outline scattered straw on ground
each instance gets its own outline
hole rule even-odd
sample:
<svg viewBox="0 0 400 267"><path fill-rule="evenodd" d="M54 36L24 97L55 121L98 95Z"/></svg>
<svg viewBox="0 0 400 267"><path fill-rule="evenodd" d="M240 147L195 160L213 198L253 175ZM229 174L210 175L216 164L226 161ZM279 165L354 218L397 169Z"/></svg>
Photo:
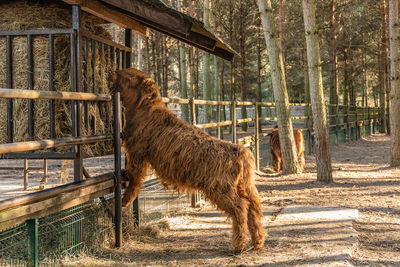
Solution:
<svg viewBox="0 0 400 267"><path fill-rule="evenodd" d="M326 257L317 253L323 245L341 246L340 238L346 229L342 229L340 223L335 226L329 223L323 223L317 227L287 226L287 231L274 229L274 221L281 210L288 206L297 205L335 206L359 209L359 219L351 225L357 232L358 241L348 265L363 266L400 266L400 260L400 172L399 168L390 168L388 164L390 144L388 136L374 135L349 144L332 147L332 155L335 183L328 185L317 182L313 156L308 156L306 172L301 175L276 175L265 170L266 174L257 177L257 184L262 198L265 217L263 222L270 235L265 244L265 248L259 251L250 251L237 255L233 255L230 240L230 224L227 218L210 206L199 209L190 209L178 216L163 218L170 226L162 229L149 225L144 234L131 235L120 249L109 248L94 256L83 256L73 261L66 261L65 265L94 266L155 266L160 265L173 266L177 265L186 266L206 265L219 266L245 265L250 266L274 266L285 265L294 266L309 265L329 265L344 266L337 263L338 257ZM328 231L330 236L323 236Z"/></svg>

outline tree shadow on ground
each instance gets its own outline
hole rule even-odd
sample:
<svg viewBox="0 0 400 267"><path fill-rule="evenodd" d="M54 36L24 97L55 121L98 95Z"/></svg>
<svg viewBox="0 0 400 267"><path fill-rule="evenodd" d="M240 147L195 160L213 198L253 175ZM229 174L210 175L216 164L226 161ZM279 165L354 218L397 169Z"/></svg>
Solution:
<svg viewBox="0 0 400 267"><path fill-rule="evenodd" d="M392 180L388 180L388 178L384 177L385 180L378 180L380 179L375 177L373 181L353 182L351 181L341 182L336 182L328 184L317 181L311 180L307 182L295 183L291 184L273 185L258 185L257 187L259 191L267 191L271 190L284 191L299 190L303 189L324 188L339 188L368 187L383 186L381 185L388 186L400 186L400 180L398 181Z"/></svg>

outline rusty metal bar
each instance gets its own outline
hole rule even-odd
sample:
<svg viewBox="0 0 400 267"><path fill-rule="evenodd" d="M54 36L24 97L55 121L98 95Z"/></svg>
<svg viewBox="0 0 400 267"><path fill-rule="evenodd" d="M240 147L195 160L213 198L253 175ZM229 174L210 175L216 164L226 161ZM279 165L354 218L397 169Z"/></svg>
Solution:
<svg viewBox="0 0 400 267"><path fill-rule="evenodd" d="M116 60L117 70L120 70L121 69L120 62L121 61L120 58L120 49L117 48L115 49L116 53Z"/></svg>
<svg viewBox="0 0 400 267"><path fill-rule="evenodd" d="M114 94L113 108L113 112L114 116L113 115L114 133L114 151L115 185L115 191L114 195L115 201L115 243L116 247L120 247L122 243L122 211L121 188L121 148L120 131L121 127L120 122L121 110L120 97L120 93L118 92Z"/></svg>
<svg viewBox="0 0 400 267"><path fill-rule="evenodd" d="M131 45L132 33L131 29L125 29L125 47L129 49L125 50L127 52L126 57L126 59L124 67L126 68L130 68L131 66Z"/></svg>
<svg viewBox="0 0 400 267"><path fill-rule="evenodd" d="M83 56L84 61L83 78L84 78L83 85L83 91L87 93L89 88L88 87L89 83L88 78L89 69L88 64L88 40L87 38L83 38L83 51L84 55ZM84 104L84 125L87 132L89 131L89 105L87 101L85 101Z"/></svg>
<svg viewBox="0 0 400 267"><path fill-rule="evenodd" d="M74 82L75 82L74 87L76 92L81 92L81 70L82 66L81 57L81 34L80 30L81 16L81 10L79 5L72 5L72 26L76 33L75 43L73 44L73 48L70 52L74 51L73 55L75 56L74 63L72 66L75 77ZM75 148L76 157L74 161L74 181L77 182L83 180L83 169L82 171L83 163L82 148L80 144L77 144ZM73 133L74 137L81 137L81 129L82 119L81 115L80 101L78 100L73 104L73 108L76 111L75 116L76 127Z"/></svg>
<svg viewBox="0 0 400 267"><path fill-rule="evenodd" d="M24 179L24 190L27 190L28 188L28 174L29 164L27 159L24 159L23 173Z"/></svg>
<svg viewBox="0 0 400 267"><path fill-rule="evenodd" d="M11 36L7 34L6 41L6 75L7 85L8 89L13 87L12 66L12 43ZM8 144L13 142L13 131L14 133L13 126L13 100L8 98L7 103L7 140Z"/></svg>
<svg viewBox="0 0 400 267"><path fill-rule="evenodd" d="M125 51L130 51L130 48L126 46L121 45L108 39L107 39L94 35L87 31L82 31L82 34L83 36L95 41L99 42L100 43L106 44L110 46L117 47L122 50Z"/></svg>
<svg viewBox="0 0 400 267"><path fill-rule="evenodd" d="M4 31L0 31L0 36L16 36L35 35L47 35L52 34L56 35L65 34L72 34L75 32L71 29L36 29L32 30L16 30Z"/></svg>
<svg viewBox="0 0 400 267"><path fill-rule="evenodd" d="M55 91L54 84L54 35L50 33L49 38L49 90L51 91ZM55 102L52 98L49 103L50 121L50 138L55 138Z"/></svg>
<svg viewBox="0 0 400 267"><path fill-rule="evenodd" d="M33 81L33 71L34 73L33 66L33 61L32 40L32 36L28 34L27 39L27 84L28 90L33 90L34 86ZM29 140L33 140L34 138L34 103L32 99L28 99L28 136Z"/></svg>
<svg viewBox="0 0 400 267"><path fill-rule="evenodd" d="M236 101L233 101L231 107L231 112L232 130L232 142L236 144L237 142L237 131L236 127L237 123L236 118Z"/></svg>

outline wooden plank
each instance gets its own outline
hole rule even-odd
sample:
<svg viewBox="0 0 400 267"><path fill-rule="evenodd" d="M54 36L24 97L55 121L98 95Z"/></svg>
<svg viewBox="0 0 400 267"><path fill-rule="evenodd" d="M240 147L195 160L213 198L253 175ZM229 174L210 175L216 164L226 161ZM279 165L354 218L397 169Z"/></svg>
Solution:
<svg viewBox="0 0 400 267"><path fill-rule="evenodd" d="M237 125L238 124L243 123L250 122L254 121L254 118L246 118L244 119L240 119L236 120Z"/></svg>
<svg viewBox="0 0 400 267"><path fill-rule="evenodd" d="M14 219L4 222L0 224L0 231L7 229L20 224L30 219L35 218L40 218L70 208L89 201L111 193L113 192L113 188L112 187L95 192L85 196L81 196L70 201L63 203L59 203L47 209L43 209L39 211L34 213L30 213Z"/></svg>
<svg viewBox="0 0 400 267"><path fill-rule="evenodd" d="M214 123L200 124L196 124L195 126L201 129L207 128L218 127L227 126L232 125L232 121L223 121L225 122Z"/></svg>
<svg viewBox="0 0 400 267"><path fill-rule="evenodd" d="M92 194L99 191L105 190L110 188L113 189L114 185L114 179L110 179L101 183L82 188L69 192L60 194L51 198L30 204L28 204L14 208L8 209L0 212L0 225L7 221L12 220L25 215L38 212L42 210L46 210L54 206L69 202L80 197Z"/></svg>
<svg viewBox="0 0 400 267"><path fill-rule="evenodd" d="M109 7L96 0L62 0L65 2L72 5L80 5L81 9L98 17L110 22L118 25L124 28L129 28L135 33L141 36L146 37L150 36L147 27L121 12L120 12Z"/></svg>
<svg viewBox="0 0 400 267"><path fill-rule="evenodd" d="M254 102L246 101L237 101L236 104L238 106L250 106L254 105Z"/></svg>
<svg viewBox="0 0 400 267"><path fill-rule="evenodd" d="M212 105L232 105L232 102L230 101L219 101L205 100L195 99L194 102L195 104Z"/></svg>
<svg viewBox="0 0 400 267"><path fill-rule="evenodd" d="M162 97L162 102L164 103L168 103L185 104L189 104L189 99L173 98Z"/></svg>
<svg viewBox="0 0 400 267"><path fill-rule="evenodd" d="M15 166L11 167L4 166L0 166L0 170L22 170L25 168L23 167L19 167ZM42 170L45 168L41 167L35 167L37 166L33 167L29 166L28 169L29 170Z"/></svg>
<svg viewBox="0 0 400 267"><path fill-rule="evenodd" d="M83 100L92 101L111 101L111 95L77 92L73 92L51 91L27 90L20 89L16 89L0 88L0 98L10 98L29 99L33 99L66 100L76 100L85 101Z"/></svg>
<svg viewBox="0 0 400 267"><path fill-rule="evenodd" d="M92 143L95 142L112 140L112 136L108 135L101 135L99 136L93 136L73 137L69 137L57 139L51 139L34 141L20 142L14 143L0 144L0 154L5 153L12 153L17 152L37 150L44 149L59 147L71 145Z"/></svg>
<svg viewBox="0 0 400 267"><path fill-rule="evenodd" d="M36 192L30 193L25 195L12 198L0 201L0 211L29 203L32 203L46 199L54 196L72 191L95 184L101 183L109 179L113 179L115 173L112 172L101 175L82 181L78 183L72 183ZM125 176L123 172L122 176Z"/></svg>
<svg viewBox="0 0 400 267"><path fill-rule="evenodd" d="M104 44L106 44L127 52L131 52L131 48L126 46L121 45L108 39L103 38L99 36L94 35L87 31L82 31L82 35L87 38L100 42Z"/></svg>

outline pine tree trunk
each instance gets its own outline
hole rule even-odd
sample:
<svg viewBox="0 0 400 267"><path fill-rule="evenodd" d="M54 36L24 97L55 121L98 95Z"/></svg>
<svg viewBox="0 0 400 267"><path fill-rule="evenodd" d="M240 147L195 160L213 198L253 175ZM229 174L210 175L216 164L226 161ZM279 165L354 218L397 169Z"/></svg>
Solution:
<svg viewBox="0 0 400 267"><path fill-rule="evenodd" d="M207 100L211 100L212 98L211 76L210 63L210 54L207 52L203 52L203 75L202 73L203 79L203 99ZM209 16L210 4L210 0L204 0L203 21L205 27L208 28L209 26ZM206 105L206 114L207 122L211 122L212 120L212 106L210 105Z"/></svg>
<svg viewBox="0 0 400 267"><path fill-rule="evenodd" d="M381 85L379 97L380 109L380 121L381 119L380 132L385 134L387 130L386 109L386 103L387 79L387 24L387 0L382 0L382 5L381 16L382 14L381 41L380 46L381 50L380 54L381 54L380 78L380 83Z"/></svg>
<svg viewBox="0 0 400 267"><path fill-rule="evenodd" d="M141 70L142 68L142 41L140 36L137 36L137 60L136 65L137 69Z"/></svg>
<svg viewBox="0 0 400 267"><path fill-rule="evenodd" d="M162 62L162 96L164 97L168 97L168 54L167 44L166 37L163 33L162 38L162 58L161 56Z"/></svg>
<svg viewBox="0 0 400 267"><path fill-rule="evenodd" d="M240 16L239 27L239 42L240 64L240 77L241 93L241 97L242 101L246 101L248 93L246 81L246 72L245 68L246 64L246 50L245 43L246 37L244 31L244 23L243 18L244 17ZM241 106L241 118L247 118L247 110L246 106ZM247 123L242 123L241 125L242 131L247 131Z"/></svg>
<svg viewBox="0 0 400 267"><path fill-rule="evenodd" d="M310 87L312 110L313 114L316 139L317 178L318 181L329 183L333 182L332 173L329 139L329 132L327 124L326 113L322 80L321 64L317 28L315 17L315 6L313 0L303 0L303 6L305 30L307 50L308 66L309 71Z"/></svg>
<svg viewBox="0 0 400 267"><path fill-rule="evenodd" d="M151 67L150 50L149 37L147 38L145 38L145 43L146 59L146 70L149 75L151 72Z"/></svg>
<svg viewBox="0 0 400 267"><path fill-rule="evenodd" d="M363 38L362 37L364 45L365 44L362 48L362 65L363 79L362 98L362 106L364 107L368 107L368 83L367 76L366 57L366 46L364 38L364 34L362 34Z"/></svg>
<svg viewBox="0 0 400 267"><path fill-rule="evenodd" d="M162 87L162 61L163 63L162 54L162 42L156 42L156 40L160 40L163 34L156 32L154 38L155 55L156 67L156 73L155 77L158 85L161 87Z"/></svg>
<svg viewBox="0 0 400 267"><path fill-rule="evenodd" d="M261 19L257 22L259 23L258 28L257 49L257 100L258 102L262 102L262 54L261 56L262 50L262 30ZM263 121L259 120L259 131L261 134L262 130L262 122ZM261 108L258 108L258 115L260 119L262 116L262 112Z"/></svg>
<svg viewBox="0 0 400 267"><path fill-rule="evenodd" d="M390 92L391 104L390 120L391 142L391 159L390 163L392 167L400 166L400 76L399 45L400 45L398 5L398 0L389 0L389 29L390 43L389 41L390 49L390 62L391 88Z"/></svg>
<svg viewBox="0 0 400 267"><path fill-rule="evenodd" d="M336 30L337 26L336 19L336 7L335 0L331 0L330 7L331 16L330 27L330 87L329 102L334 105L338 104L338 81L337 68L338 62L336 50ZM336 107L331 106L329 110L329 114L336 114ZM332 116L329 123L333 125L336 124L336 118Z"/></svg>
<svg viewBox="0 0 400 267"><path fill-rule="evenodd" d="M188 98L187 87L187 81L186 62L186 58L185 47L183 43L184 42L179 41L179 48L180 76L180 80L181 98L186 99ZM189 121L189 106L185 104L183 104L182 106L181 104L182 115L182 119L186 121ZM181 11L180 0L178 0L178 9L179 13Z"/></svg>
<svg viewBox="0 0 400 267"><path fill-rule="evenodd" d="M344 88L343 99L343 103L345 106L349 106L349 90L348 79L349 81L348 74L348 49L346 48L344 49L343 58L344 65L343 70L343 82Z"/></svg>
<svg viewBox="0 0 400 267"><path fill-rule="evenodd" d="M279 0L279 45L282 56L282 59L285 67L285 55L284 38L284 23L285 19L284 6L284 0Z"/></svg>
<svg viewBox="0 0 400 267"><path fill-rule="evenodd" d="M257 0L263 27L264 35L268 51L275 102L276 113L278 120L278 127L283 167L283 171L286 173L297 173L300 171L297 157L297 148L296 148L293 136L293 131L289 105L288 95L286 85L285 72L284 70L282 56L280 52L277 37L277 32L273 24L272 9L270 0Z"/></svg>
<svg viewBox="0 0 400 267"><path fill-rule="evenodd" d="M226 95L225 88L225 81L224 77L225 69L225 61L223 60L222 59L221 74L220 84L221 88L221 100L224 101L225 101L225 93ZM226 107L224 104L222 107L222 111L223 121L225 121L227 120L226 111Z"/></svg>

